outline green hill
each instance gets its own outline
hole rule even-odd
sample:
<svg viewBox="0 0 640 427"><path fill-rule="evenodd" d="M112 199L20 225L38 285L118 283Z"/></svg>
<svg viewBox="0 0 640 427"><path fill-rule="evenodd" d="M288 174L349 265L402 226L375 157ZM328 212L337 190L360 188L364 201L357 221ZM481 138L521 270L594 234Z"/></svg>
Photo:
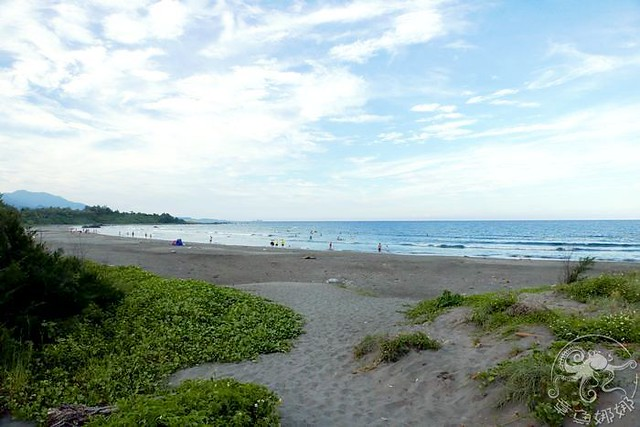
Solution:
<svg viewBox="0 0 640 427"><path fill-rule="evenodd" d="M82 210L76 210L68 208L40 208L36 209L24 208L20 210L23 221L27 226L60 224L71 225L136 224L184 224L187 222L179 218L174 217L167 213L157 214L152 214L129 212L123 212L115 211L105 206L87 206Z"/></svg>

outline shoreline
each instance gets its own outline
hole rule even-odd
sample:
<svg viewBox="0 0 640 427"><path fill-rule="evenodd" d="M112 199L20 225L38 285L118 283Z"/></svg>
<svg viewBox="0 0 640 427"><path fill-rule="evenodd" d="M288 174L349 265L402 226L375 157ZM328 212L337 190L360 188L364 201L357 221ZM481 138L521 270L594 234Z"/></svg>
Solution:
<svg viewBox="0 0 640 427"><path fill-rule="evenodd" d="M190 243L233 245L260 247L281 247L320 251L331 249L372 253L377 252L380 245L386 252L405 255L450 256L507 259L564 260L585 257L594 257L601 261L612 262L640 262L640 220L631 220L626 223L619 221L498 221L385 221L365 222L361 221L317 222L280 221L268 222L234 222L210 225L204 224L172 225L152 224L104 225L92 232L114 236L151 237L171 241L179 238Z"/></svg>
<svg viewBox="0 0 640 427"><path fill-rule="evenodd" d="M416 298L433 298L446 289L461 293L479 293L560 283L565 263L558 260L547 260L415 255L346 251L314 250L227 245L185 242L185 247L172 246L168 241L103 235L95 233L70 233L66 226L38 227L36 236L51 249L61 248L66 254L110 265L135 265L165 277L191 278L228 286L255 283L275 282L334 283L384 296ZM595 267L586 274L594 276L604 273L640 270L640 263L603 261L596 260Z"/></svg>

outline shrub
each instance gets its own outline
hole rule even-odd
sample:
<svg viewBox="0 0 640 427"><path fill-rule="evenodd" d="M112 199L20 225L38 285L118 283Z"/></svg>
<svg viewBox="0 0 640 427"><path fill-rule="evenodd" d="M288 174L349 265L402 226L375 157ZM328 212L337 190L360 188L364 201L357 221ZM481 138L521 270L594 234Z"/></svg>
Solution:
<svg viewBox="0 0 640 427"><path fill-rule="evenodd" d="M461 295L445 289L440 296L434 299L424 300L414 307L406 312L406 316L415 323L423 323L432 321L444 312L449 308L463 305L465 301L465 297Z"/></svg>
<svg viewBox="0 0 640 427"><path fill-rule="evenodd" d="M473 306L473 311L470 320L477 325L484 328L494 328L508 323L513 318L505 311L517 303L517 294L512 292L500 294L489 294L471 297L469 299L469 303Z"/></svg>
<svg viewBox="0 0 640 427"><path fill-rule="evenodd" d="M419 331L411 333L402 333L394 337L390 337L385 335L366 335L363 340L354 347L354 358L360 359L369 354L373 354L375 357L372 363L363 369L370 369L375 368L380 362L395 362L399 360L413 349L417 351L428 350L439 350L440 344L426 335L425 333Z"/></svg>
<svg viewBox="0 0 640 427"><path fill-rule="evenodd" d="M384 362L394 362L400 359L405 355L409 353L412 349L417 351L428 350L438 350L441 346L437 341L433 340L424 333L422 332L415 332L413 333L403 333L391 339L383 340L381 344L381 354L380 359Z"/></svg>
<svg viewBox="0 0 640 427"><path fill-rule="evenodd" d="M486 386L497 381L503 386L502 393L497 402L497 407L502 407L512 402L526 404L534 416L548 425L555 426L562 425L564 417L553 408L554 401L548 397L547 391L550 386L550 374L555 355L551 352L543 352L536 350L531 354L516 360L507 360L480 374L476 377ZM569 396L566 391L562 396Z"/></svg>
<svg viewBox="0 0 640 427"><path fill-rule="evenodd" d="M124 399L119 402L117 411L106 417L94 417L86 426L128 426L139 425L176 427L201 425L216 426L270 426L279 425L279 415L277 410L279 398L263 386L252 384L243 384L231 379L220 380L193 380L185 381L175 389L163 391L155 395L139 395Z"/></svg>
<svg viewBox="0 0 640 427"><path fill-rule="evenodd" d="M108 307L121 299L123 294L102 278L98 276L92 266L76 258L62 256L61 252L48 252L43 244L36 243L33 237L33 233L22 226L18 212L14 209L7 206L0 199L0 325L4 325L14 337L22 341L29 340L39 344L52 339L46 325L51 325L62 322L78 314L90 304L95 304L100 307Z"/></svg>
<svg viewBox="0 0 640 427"><path fill-rule="evenodd" d="M564 316L557 319L551 323L551 328L556 337L560 339L571 340L584 335L600 335L612 338L620 342L631 343L640 343L640 314L633 312L623 313L610 314L595 318L580 318L576 316Z"/></svg>
<svg viewBox="0 0 640 427"><path fill-rule="evenodd" d="M382 335L366 335L362 340L362 341L355 346L353 352L355 358L360 359L368 354L378 350L380 348L380 344L385 337Z"/></svg>
<svg viewBox="0 0 640 427"><path fill-rule="evenodd" d="M640 274L636 272L620 274L609 274L582 280L569 284L563 285L558 287L558 291L577 301L585 303L597 298L620 298L629 303L636 303L640 302Z"/></svg>
<svg viewBox="0 0 640 427"><path fill-rule="evenodd" d="M576 263L571 262L571 255L566 260L564 265L564 269L562 283L567 284L573 283L579 280L583 279L583 274L587 271L592 268L595 263L595 257L589 257L579 258L578 262Z"/></svg>

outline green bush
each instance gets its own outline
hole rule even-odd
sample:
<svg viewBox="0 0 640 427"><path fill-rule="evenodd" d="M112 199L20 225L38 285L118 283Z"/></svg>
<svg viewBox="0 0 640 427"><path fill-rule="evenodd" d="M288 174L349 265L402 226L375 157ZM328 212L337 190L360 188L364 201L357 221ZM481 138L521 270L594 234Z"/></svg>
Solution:
<svg viewBox="0 0 640 427"><path fill-rule="evenodd" d="M472 314L470 320L477 325L484 328L494 328L509 323L513 316L505 312L509 308L517 303L517 294L513 292L498 294L489 294L469 297L469 303L473 308Z"/></svg>
<svg viewBox="0 0 640 427"><path fill-rule="evenodd" d="M565 262L562 283L569 284L584 279L583 274L587 271L592 268L595 263L595 257L587 257L581 258L575 263L571 262L570 255Z"/></svg>
<svg viewBox="0 0 640 427"><path fill-rule="evenodd" d="M637 271L623 274L612 274L602 275L598 277L586 279L570 284L559 286L558 291L577 301L585 303L595 299L604 298L620 298L629 303L636 303L640 302L640 275Z"/></svg>
<svg viewBox="0 0 640 427"><path fill-rule="evenodd" d="M551 382L551 371L557 356L567 342L556 341L545 351L536 350L521 358L503 361L496 366L476 376L486 387L494 382L502 385L502 392L496 404L499 408L513 402L526 404L534 417L549 426L564 426L564 417L557 409L558 401L549 396L548 391L553 388L558 387L559 395L575 409L585 411L593 416L595 404L590 404L581 400L579 394L579 383L569 381Z"/></svg>
<svg viewBox="0 0 640 427"><path fill-rule="evenodd" d="M373 362L364 369L375 368L380 362L396 362L412 350L420 351L425 350L438 350L441 344L432 339L422 332L419 331L411 333L401 333L395 337L391 337L384 335L368 335L364 337L362 341L355 346L353 351L355 359L360 359L369 354L374 354L375 358Z"/></svg>
<svg viewBox="0 0 640 427"><path fill-rule="evenodd" d="M537 350L526 356L515 360L505 360L487 371L481 373L476 377L486 386L495 382L502 384L502 392L496 404L499 408L513 402L526 404L536 418L548 425L559 426L563 423L564 417L553 408L554 401L548 396L547 392L550 386L550 374L555 356L553 352L542 352Z"/></svg>
<svg viewBox="0 0 640 427"><path fill-rule="evenodd" d="M30 340L38 345L51 339L47 325L59 324L80 313L92 303L100 307L107 307L119 301L124 295L109 283L101 278L91 266L76 258L62 256L61 252L50 253L42 244L35 242L33 233L23 227L20 216L16 210L7 206L0 200L0 324L10 331L11 335L22 341Z"/></svg>
<svg viewBox="0 0 640 427"><path fill-rule="evenodd" d="M419 303L414 307L406 312L406 316L415 323L423 323L432 321L447 310L449 308L463 305L465 301L465 297L461 295L445 289L440 296L434 299L424 300Z"/></svg>
<svg viewBox="0 0 640 427"><path fill-rule="evenodd" d="M383 340L380 345L381 351L380 359L384 362L393 362L397 361L407 354L412 350L420 351L425 350L437 350L440 348L440 344L436 341L432 339L422 332L415 332L413 333L402 333L395 337L390 339Z"/></svg>
<svg viewBox="0 0 640 427"><path fill-rule="evenodd" d="M575 316L562 316L550 324L551 328L555 336L560 339L571 340L584 335L600 335L612 338L620 342L631 343L640 343L640 314L634 312L603 315L596 318L582 318Z"/></svg>
<svg viewBox="0 0 640 427"><path fill-rule="evenodd" d="M365 356L375 351L379 350L381 342L385 339L385 335L367 335L355 346L353 352L355 359L360 359Z"/></svg>
<svg viewBox="0 0 640 427"><path fill-rule="evenodd" d="M95 416L87 425L92 427L103 426L133 426L137 425L177 427L190 426L279 426L279 416L277 410L279 398L265 387L253 384L243 384L231 379L221 380L192 380L183 382L179 387L152 396L140 395L124 399L118 402L118 410L108 417Z"/></svg>

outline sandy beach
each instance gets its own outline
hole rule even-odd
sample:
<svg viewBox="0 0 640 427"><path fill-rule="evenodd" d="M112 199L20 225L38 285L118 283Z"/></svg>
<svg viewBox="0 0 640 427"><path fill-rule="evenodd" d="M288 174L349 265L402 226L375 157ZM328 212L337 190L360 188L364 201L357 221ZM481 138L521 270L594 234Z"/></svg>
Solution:
<svg viewBox="0 0 640 427"><path fill-rule="evenodd" d="M562 262L403 256L373 253L335 252L316 252L269 248L235 247L185 243L185 247L174 247L167 242L66 232L66 228L43 228L38 235L51 249L62 248L66 253L113 265L136 265L163 276L198 279L247 291L289 306L306 317L305 331L290 353L263 355L258 360L231 364L206 364L178 372L169 380L174 384L188 378L230 377L266 385L282 397L281 415L283 426L432 425L436 426L537 425L533 420L521 417L528 412L519 406L495 410L496 392L480 388L473 375L506 359L515 348L526 349L536 342L544 346L552 338L547 331L532 326L527 337L508 339L479 334L466 320L466 308L455 309L428 325L407 325L401 311L423 299L437 296L445 289L462 293L478 293L558 283L563 271ZM419 329L442 343L441 350L412 353L397 363L380 365L374 370L361 372L361 364L352 357L352 349L366 334L399 332ZM598 263L590 274L638 269L638 264ZM615 425L638 425L639 413L631 415Z"/></svg>
<svg viewBox="0 0 640 427"><path fill-rule="evenodd" d="M183 247L171 246L168 241L107 236L96 234L69 233L66 226L56 227L42 227L36 236L53 249L63 248L64 253L113 265L135 265L165 277L194 278L221 285L234 285L269 282L325 283L332 279L348 284L351 288L364 289L378 296L401 297L422 299L435 297L445 289L461 293L479 293L557 283L563 274L563 263L557 261L513 260L451 257L416 256L338 251L313 251L263 247L238 247L185 242ZM597 262L590 275L597 275L604 272L623 271L640 268L640 264L630 263Z"/></svg>

